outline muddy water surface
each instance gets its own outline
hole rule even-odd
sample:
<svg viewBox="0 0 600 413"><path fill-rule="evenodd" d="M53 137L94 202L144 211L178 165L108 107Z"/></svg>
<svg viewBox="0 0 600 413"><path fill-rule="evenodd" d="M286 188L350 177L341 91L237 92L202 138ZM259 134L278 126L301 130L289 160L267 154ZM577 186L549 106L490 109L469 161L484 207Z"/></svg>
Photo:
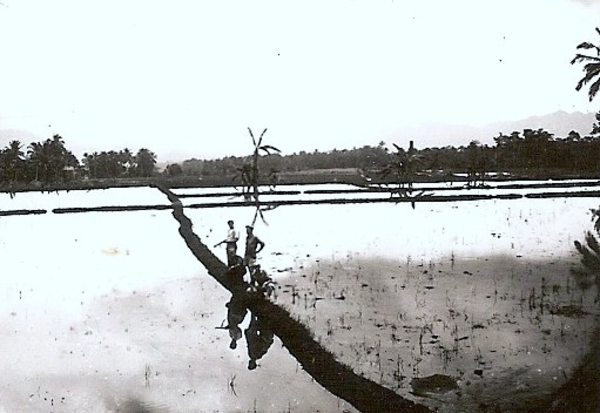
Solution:
<svg viewBox="0 0 600 413"><path fill-rule="evenodd" d="M74 412L140 411L142 407L159 412L223 412L248 411L271 412L354 411L346 403L331 395L312 380L299 366L275 336L267 352L257 360L257 368L250 371L246 330L251 330L249 312L240 324L242 334L235 349L231 349L229 331L220 327L227 326L229 294L209 276L189 252L178 234L175 223L168 212L150 213L142 212L2 218L0 248L3 264L0 311L2 336L0 355L3 371L0 381L0 407L2 411L47 412Z"/></svg>
<svg viewBox="0 0 600 413"><path fill-rule="evenodd" d="M438 204L418 204L414 210L408 205L361 205L281 207L267 213L267 226L259 222L255 232L269 244L259 262L280 282L275 301L287 308L313 329L315 336L343 361L368 377L414 400L445 411L517 411L534 407L565 383L587 350L590 335L597 325L598 306L593 302L595 292L579 290L569 271L580 262L572 242L590 228L590 199L559 198L544 200L485 201ZM239 207L223 211L190 211L199 232L211 240L214 222L231 217L242 223L248 222L251 211ZM452 380L457 386L432 388L430 392L423 392L418 380L439 374Z"/></svg>

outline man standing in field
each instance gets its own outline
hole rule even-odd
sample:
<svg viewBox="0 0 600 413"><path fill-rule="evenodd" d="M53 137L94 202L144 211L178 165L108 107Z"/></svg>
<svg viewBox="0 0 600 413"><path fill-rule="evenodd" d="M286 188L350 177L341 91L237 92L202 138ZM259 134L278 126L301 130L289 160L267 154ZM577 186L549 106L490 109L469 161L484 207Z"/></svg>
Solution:
<svg viewBox="0 0 600 413"><path fill-rule="evenodd" d="M239 232L234 227L234 221L229 219L228 224L229 228L226 239L215 245L215 247L223 243L226 243L226 248L228 264L230 268L236 265L237 242L240 236Z"/></svg>
<svg viewBox="0 0 600 413"><path fill-rule="evenodd" d="M257 254L264 249L265 243L253 234L253 228L251 225L247 225L246 228L247 235L246 242L246 246L244 258L244 264L248 267L251 277L257 265L256 262Z"/></svg>

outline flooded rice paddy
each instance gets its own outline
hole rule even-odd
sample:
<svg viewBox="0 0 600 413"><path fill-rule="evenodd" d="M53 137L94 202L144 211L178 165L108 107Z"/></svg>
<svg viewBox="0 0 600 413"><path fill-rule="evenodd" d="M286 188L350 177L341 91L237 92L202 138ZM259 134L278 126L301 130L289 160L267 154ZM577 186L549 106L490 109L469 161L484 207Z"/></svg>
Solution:
<svg viewBox="0 0 600 413"><path fill-rule="evenodd" d="M281 206L265 213L266 224L258 220L255 232L267 244L258 261L278 283L272 300L312 329L316 339L357 372L417 402L442 411L516 411L531 407L565 383L588 348L589 336L598 323L594 291L580 291L569 271L580 262L572 243L592 227L588 208L597 207L595 198L521 199L442 203L386 204ZM0 384L0 407L7 411L119 411L139 405L158 411L253 411L266 412L353 411L352 407L313 382L275 337L253 371L248 369L249 356L245 330L251 330L249 312L240 325L242 335L231 350L226 305L231 295L218 285L188 251L168 210L4 217L0 217L0 254L3 262L1 315L3 320L2 366L6 366ZM17 194L14 199L2 198L2 209L43 208L98 205L169 204L155 188ZM233 219L241 230L255 215L251 207L185 209L202 241L211 247L225 237L227 219ZM427 377L441 378L433 385L427 385ZM214 250L225 261L225 248Z"/></svg>

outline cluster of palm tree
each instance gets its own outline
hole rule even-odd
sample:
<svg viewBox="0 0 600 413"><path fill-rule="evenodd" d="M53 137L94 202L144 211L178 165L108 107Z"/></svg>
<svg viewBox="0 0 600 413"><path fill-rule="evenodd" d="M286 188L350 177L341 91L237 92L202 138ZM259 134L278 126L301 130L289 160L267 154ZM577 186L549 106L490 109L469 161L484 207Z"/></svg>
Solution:
<svg viewBox="0 0 600 413"><path fill-rule="evenodd" d="M8 146L0 151L0 183L29 182L35 181L43 183L64 182L73 179L79 164L76 158L65 146L64 141L60 135L54 135L52 139L41 142L34 142L29 145L25 154L22 144L17 140L11 141Z"/></svg>
<svg viewBox="0 0 600 413"><path fill-rule="evenodd" d="M82 161L83 167L89 178L109 178L132 177L147 177L152 176L156 162L156 155L151 151L145 148L140 149L135 155L127 148L116 152L115 150L89 153L84 153Z"/></svg>
<svg viewBox="0 0 600 413"><path fill-rule="evenodd" d="M127 149L119 151L95 152L91 154L85 153L81 164L70 150L66 148L64 140L60 135L55 135L50 139L40 142L33 142L24 150L22 143L17 140L13 140L4 148L0 150L0 186L12 186L16 183L34 183L47 184L62 183L84 178L148 177L153 175L156 162L156 155L150 150L142 148L135 155Z"/></svg>

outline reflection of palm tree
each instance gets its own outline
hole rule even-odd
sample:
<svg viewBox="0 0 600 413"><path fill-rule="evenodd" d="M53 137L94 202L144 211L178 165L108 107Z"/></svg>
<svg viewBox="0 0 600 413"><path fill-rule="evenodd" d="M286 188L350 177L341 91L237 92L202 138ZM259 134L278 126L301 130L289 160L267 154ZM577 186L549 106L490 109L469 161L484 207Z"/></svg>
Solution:
<svg viewBox="0 0 600 413"><path fill-rule="evenodd" d="M251 322L245 332L247 343L249 359L248 368L250 371L257 367L256 361L263 357L268 351L274 340L274 335L263 318L257 316L253 313L251 313Z"/></svg>
<svg viewBox="0 0 600 413"><path fill-rule="evenodd" d="M263 210L273 208L261 208L259 200L259 190L260 180L259 159L260 155L270 155L273 153L280 153L279 149L271 145L262 145L263 137L267 130L265 128L257 140L249 127L248 129L254 146L251 163L244 163L241 167L237 169L238 175L233 179L240 178L242 182L242 194L246 200L253 199L256 207L256 212L251 225L254 225L258 216L264 221ZM268 178L270 186L273 187L277 180L277 171L272 168L269 172Z"/></svg>
<svg viewBox="0 0 600 413"><path fill-rule="evenodd" d="M577 250L582 255L581 260L583 267L580 269L572 269L572 273L579 285L583 289L588 289L595 284L597 291L596 301L600 301L600 244L597 239L591 231L587 231L585 235L585 240L587 247L577 240L574 243ZM594 229L599 236L600 234L600 209L591 209L592 215L592 219L594 221Z"/></svg>
<svg viewBox="0 0 600 413"><path fill-rule="evenodd" d="M585 73L584 77L579 81L576 87L577 91L581 90L587 83L594 81L589 88L588 93L589 100L592 101L595 96L600 89L600 47L589 42L583 42L577 46L577 49L595 50L596 56L586 55L578 53L576 55L572 60L571 64L582 62L587 62L583 69ZM596 32L600 35L600 29L596 27Z"/></svg>

